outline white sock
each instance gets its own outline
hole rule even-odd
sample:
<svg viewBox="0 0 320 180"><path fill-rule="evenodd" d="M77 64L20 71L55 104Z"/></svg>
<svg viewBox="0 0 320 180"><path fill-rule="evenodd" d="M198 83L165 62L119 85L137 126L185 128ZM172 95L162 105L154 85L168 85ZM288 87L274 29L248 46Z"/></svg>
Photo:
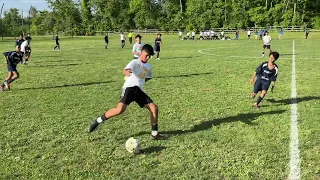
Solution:
<svg viewBox="0 0 320 180"><path fill-rule="evenodd" d="M151 135L154 136L156 136L158 133L158 131L152 131Z"/></svg>
<svg viewBox="0 0 320 180"><path fill-rule="evenodd" d="M104 122L103 121L101 117L99 117L98 119L97 117L97 122L100 123Z"/></svg>

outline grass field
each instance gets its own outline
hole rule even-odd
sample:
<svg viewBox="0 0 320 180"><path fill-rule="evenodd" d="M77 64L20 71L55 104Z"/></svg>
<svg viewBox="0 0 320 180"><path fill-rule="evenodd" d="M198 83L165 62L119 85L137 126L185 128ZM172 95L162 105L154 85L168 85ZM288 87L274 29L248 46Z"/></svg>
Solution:
<svg viewBox="0 0 320 180"><path fill-rule="evenodd" d="M0 119L2 124L0 128L0 179L192 179L287 179L289 174L290 148L290 138L292 43L295 39L297 82L297 90L301 175L301 179L320 179L320 70L320 33L311 33L308 40L303 39L303 33L286 33L283 40L277 40L277 34L273 35L272 49L281 53L278 62L279 74L275 92L266 96L260 110L252 109L254 100L250 98L252 88L249 81L256 67L268 58L260 57L262 42L257 40L245 40L243 35L236 41L178 41L177 36L163 35L163 45L160 60L150 59L155 77L145 85L145 90L159 107L159 130L171 136L167 141L150 141L150 122L147 110L139 108L134 102L125 113L102 124L97 132L89 134L87 129L92 120L117 104L123 82L122 70L131 59L131 45L127 44L125 49L120 49L119 36L111 36L109 49L104 49L103 37L87 37L61 38L62 51L52 51L55 42L48 38L35 37L32 43L33 51L29 66L19 65L20 78L12 84L12 91L0 92ZM142 153L138 155L129 154L124 147L125 140L132 136L142 141ZM0 51L13 50L14 41L0 42ZM7 72L5 64L1 63L0 68L1 78L5 77ZM143 42L153 44L154 36L143 36Z"/></svg>

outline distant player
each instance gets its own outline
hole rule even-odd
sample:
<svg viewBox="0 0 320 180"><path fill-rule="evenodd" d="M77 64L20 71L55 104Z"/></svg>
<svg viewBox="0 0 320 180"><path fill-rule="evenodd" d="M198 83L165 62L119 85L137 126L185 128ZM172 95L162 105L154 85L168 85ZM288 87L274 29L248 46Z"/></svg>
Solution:
<svg viewBox="0 0 320 180"><path fill-rule="evenodd" d="M138 59L140 57L142 48L144 45L145 44L141 42L142 37L139 35L138 35L134 38L136 38L136 42L133 46L132 53L134 57L134 59Z"/></svg>
<svg viewBox="0 0 320 180"><path fill-rule="evenodd" d="M106 33L104 37L105 42L106 44L105 49L109 48L108 47L109 40L108 37L108 33Z"/></svg>
<svg viewBox="0 0 320 180"><path fill-rule="evenodd" d="M255 40L258 40L258 30L256 28L255 33Z"/></svg>
<svg viewBox="0 0 320 180"><path fill-rule="evenodd" d="M248 29L247 34L247 39L249 39L250 41L251 35L251 31L252 30Z"/></svg>
<svg viewBox="0 0 320 180"><path fill-rule="evenodd" d="M21 62L22 62L24 54L20 51L20 46L16 46L16 51L12 51L3 53L5 57L5 62L7 65L8 71L8 75L4 81L0 86L0 91L3 91L5 87L6 88L9 90L11 89L11 83L17 79L18 77L19 79L19 74L17 70L17 65Z"/></svg>
<svg viewBox="0 0 320 180"><path fill-rule="evenodd" d="M23 34L20 35L18 40L16 40L15 44L15 48L17 46L21 46L21 45L25 40Z"/></svg>
<svg viewBox="0 0 320 180"><path fill-rule="evenodd" d="M250 82L252 84L255 82L253 91L252 96L252 98L255 98L257 93L261 90L261 93L256 102L255 104L254 102L254 107L259 108L260 103L266 95L271 83L272 83L271 91L272 93L275 86L275 82L277 78L278 72L278 67L275 63L275 62L279 57L279 53L277 52L271 52L269 57L269 61L268 62L264 62L259 66L258 66L251 79Z"/></svg>
<svg viewBox="0 0 320 180"><path fill-rule="evenodd" d="M200 31L200 35L199 39L202 40L203 38L203 31Z"/></svg>
<svg viewBox="0 0 320 180"><path fill-rule="evenodd" d="M179 31L179 40L182 40L182 33L183 35L182 31Z"/></svg>
<svg viewBox="0 0 320 180"><path fill-rule="evenodd" d="M57 47L58 48L60 52L61 49L60 48L59 40L60 40L58 36L58 34L56 34L55 39L56 45L53 49L54 51Z"/></svg>
<svg viewBox="0 0 320 180"><path fill-rule="evenodd" d="M125 45L125 36L123 32L121 30L120 34L121 48L123 49Z"/></svg>
<svg viewBox="0 0 320 180"><path fill-rule="evenodd" d="M307 28L305 31L305 39L308 39L309 31Z"/></svg>
<svg viewBox="0 0 320 180"><path fill-rule="evenodd" d="M115 116L122 114L130 103L135 101L140 107L148 109L151 115L151 136L153 140L158 140L165 139L165 137L158 133L158 108L157 106L148 95L144 92L143 87L146 81L150 80L152 77L152 66L148 62L149 58L155 53L151 45L145 44L142 49L140 58L132 60L128 65L124 68L123 73L126 77L125 83L124 83L120 100L116 108L111 109L106 112L102 115L93 121L89 127L89 133L93 132L101 123ZM126 125L130 127L130 124Z"/></svg>
<svg viewBox="0 0 320 180"><path fill-rule="evenodd" d="M262 28L260 31L260 39L258 40L262 40L263 37L265 32L264 31Z"/></svg>
<svg viewBox="0 0 320 180"><path fill-rule="evenodd" d="M187 32L187 38L189 41L190 37L190 32Z"/></svg>
<svg viewBox="0 0 320 180"><path fill-rule="evenodd" d="M266 30L265 35L263 38L263 47L262 56L266 55L265 54L265 50L266 48L270 50L270 52L272 52L270 42L271 44L271 36L269 36L269 34Z"/></svg>
<svg viewBox="0 0 320 180"><path fill-rule="evenodd" d="M132 32L131 31L128 35L129 43L132 44L133 36L134 36Z"/></svg>
<svg viewBox="0 0 320 180"><path fill-rule="evenodd" d="M283 31L282 27L279 31L279 39L281 40L283 36Z"/></svg>
<svg viewBox="0 0 320 180"><path fill-rule="evenodd" d="M32 38L30 32L29 34L28 32L27 37L25 37L25 40L29 40L29 44L31 42Z"/></svg>
<svg viewBox="0 0 320 180"><path fill-rule="evenodd" d="M195 38L195 33L196 32L192 31L192 40L196 39Z"/></svg>
<svg viewBox="0 0 320 180"><path fill-rule="evenodd" d="M224 37L224 30L222 30L220 34L220 39L223 39Z"/></svg>
<svg viewBox="0 0 320 180"><path fill-rule="evenodd" d="M24 55L24 59L25 58L23 62L24 65L25 63L25 66L28 62L30 58L31 54L31 45L30 43L31 39L27 38L30 40L25 40L21 45L21 51Z"/></svg>
<svg viewBox="0 0 320 180"><path fill-rule="evenodd" d="M239 36L239 31L237 30L235 34L235 40L238 40Z"/></svg>
<svg viewBox="0 0 320 180"><path fill-rule="evenodd" d="M155 40L155 49L154 47L156 54L157 52L157 60L160 60L159 53L160 55L160 47L162 43L161 34L157 34L157 38Z"/></svg>

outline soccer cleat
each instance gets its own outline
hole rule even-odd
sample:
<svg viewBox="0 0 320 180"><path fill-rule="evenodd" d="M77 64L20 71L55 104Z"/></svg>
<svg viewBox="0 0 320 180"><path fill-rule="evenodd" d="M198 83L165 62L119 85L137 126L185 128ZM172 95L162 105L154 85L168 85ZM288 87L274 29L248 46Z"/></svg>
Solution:
<svg viewBox="0 0 320 180"><path fill-rule="evenodd" d="M166 140L168 137L164 135L158 134L155 136L150 135L152 136L152 140Z"/></svg>
<svg viewBox="0 0 320 180"><path fill-rule="evenodd" d="M5 87L9 90L11 89L10 84L9 84L6 82L4 82Z"/></svg>
<svg viewBox="0 0 320 180"><path fill-rule="evenodd" d="M255 103L253 106L254 108L259 109L261 107L259 105Z"/></svg>
<svg viewBox="0 0 320 180"><path fill-rule="evenodd" d="M160 58L157 58L157 60L160 60Z"/></svg>
<svg viewBox="0 0 320 180"><path fill-rule="evenodd" d="M99 125L99 122L98 124L97 119L95 119L91 124L89 127L89 133L93 132Z"/></svg>

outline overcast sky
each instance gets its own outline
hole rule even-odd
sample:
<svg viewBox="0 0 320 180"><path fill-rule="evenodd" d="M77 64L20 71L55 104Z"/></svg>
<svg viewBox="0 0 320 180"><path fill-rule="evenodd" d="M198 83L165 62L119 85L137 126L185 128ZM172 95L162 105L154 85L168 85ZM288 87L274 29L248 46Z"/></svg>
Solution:
<svg viewBox="0 0 320 180"><path fill-rule="evenodd" d="M1 7L4 2L3 12L10 9L11 8L16 8L20 10L20 13L22 10L25 17L28 16L28 12L30 8L30 6L32 6L36 7L36 9L40 10L49 9L48 6L47 2L44 0L0 0L0 5Z"/></svg>

